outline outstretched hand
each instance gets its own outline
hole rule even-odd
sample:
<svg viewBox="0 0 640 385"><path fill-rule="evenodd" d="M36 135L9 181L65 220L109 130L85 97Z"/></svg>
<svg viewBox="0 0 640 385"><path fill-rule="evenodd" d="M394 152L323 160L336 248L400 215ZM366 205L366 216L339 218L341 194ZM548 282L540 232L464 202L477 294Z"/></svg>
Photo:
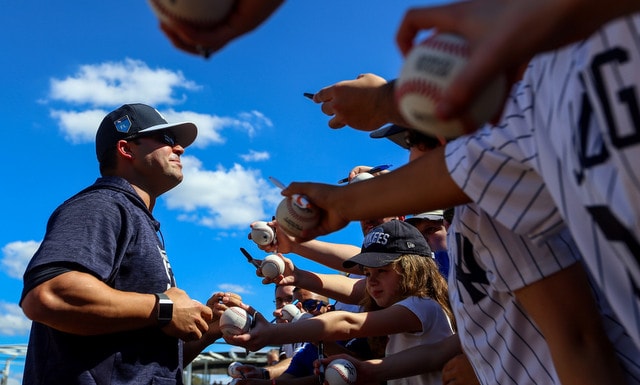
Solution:
<svg viewBox="0 0 640 385"><path fill-rule="evenodd" d="M444 93L435 110L441 119L454 118L469 108L472 102L489 83L500 74L504 74L512 80L517 80L522 69L536 54L588 37L604 23L614 18L639 10L639 2L625 1L604 2L585 0L540 0L536 1L522 0L473 0L432 7L413 8L406 12L396 35L397 44L403 55L407 55L413 46L419 32L433 29L440 33L452 33L464 37L471 46L472 50L467 67L457 76Z"/></svg>
<svg viewBox="0 0 640 385"><path fill-rule="evenodd" d="M186 52L206 57L218 51L231 41L253 30L265 21L268 17L274 13L284 0L263 0L259 1L247 0L236 0L231 12L220 24L214 28L205 30L194 28L187 24L172 20L170 24L161 22L160 27L163 32L175 47Z"/></svg>

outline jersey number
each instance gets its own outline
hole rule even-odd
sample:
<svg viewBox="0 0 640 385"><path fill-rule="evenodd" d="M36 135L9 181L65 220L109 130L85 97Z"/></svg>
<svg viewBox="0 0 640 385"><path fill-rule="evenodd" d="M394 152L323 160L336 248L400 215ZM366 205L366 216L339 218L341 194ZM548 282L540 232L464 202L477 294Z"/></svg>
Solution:
<svg viewBox="0 0 640 385"><path fill-rule="evenodd" d="M640 109L636 87L631 86L623 87L616 91L614 101L609 98L606 87L603 72L605 68L627 63L629 59L628 52L620 48L613 48L593 57L590 68L591 76L596 92L598 102L603 112L611 142L614 147L619 149L640 143ZM608 159L609 153L605 146L600 131L590 132L591 123L593 116L593 102L585 93L582 97L580 114L578 123L580 136L578 140L579 156L582 169L588 169L604 162ZM620 130L613 113L612 102L623 105L628 114L632 127L625 127L626 131ZM579 185L583 179L583 173L580 171L575 173ZM585 76L581 74L580 79L585 83Z"/></svg>

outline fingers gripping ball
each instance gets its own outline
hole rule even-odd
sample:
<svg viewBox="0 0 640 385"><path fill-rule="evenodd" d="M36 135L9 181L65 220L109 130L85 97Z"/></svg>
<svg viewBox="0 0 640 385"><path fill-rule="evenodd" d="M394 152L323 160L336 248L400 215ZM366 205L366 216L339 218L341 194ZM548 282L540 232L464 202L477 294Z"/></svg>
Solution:
<svg viewBox="0 0 640 385"><path fill-rule="evenodd" d="M444 92L459 73L467 65L469 54L469 47L466 41L460 37L450 34L437 34L431 36L411 50L406 58L399 77L395 84L395 95L398 107L402 115L411 125L415 129L429 135L437 135L449 138L453 138L475 130L480 126L495 116L500 110L505 98L507 90L507 81L504 75L493 80L475 100L465 115L446 121L438 120L435 115L435 107Z"/></svg>
<svg viewBox="0 0 640 385"><path fill-rule="evenodd" d="M290 198L283 199L276 209L276 219L285 232L294 237L300 237L303 231L314 228L319 223L320 217L320 211L309 203L304 196L295 195Z"/></svg>
<svg viewBox="0 0 640 385"><path fill-rule="evenodd" d="M231 336L245 333L249 331L251 323L251 318L245 310L239 307L233 307L228 308L224 311L219 320L221 332L226 336Z"/></svg>
<svg viewBox="0 0 640 385"><path fill-rule="evenodd" d="M336 359L331 362L327 367L325 371L325 380L331 385L350 385L355 383L357 378L357 374L356 369L353 363L345 359Z"/></svg>
<svg viewBox="0 0 640 385"><path fill-rule="evenodd" d="M231 9L234 4L234 0L148 0L151 8L161 22L169 24L175 21L187 24L196 29L206 30L214 27L230 13Z"/></svg>
<svg viewBox="0 0 640 385"><path fill-rule="evenodd" d="M299 312L293 319L291 322L294 323L305 319L312 318L313 316L312 314L304 312Z"/></svg>
<svg viewBox="0 0 640 385"><path fill-rule="evenodd" d="M288 304L284 306L283 307L281 311L282 315L282 319L288 321L288 322L292 322L295 317L301 313L299 308L296 306L292 304Z"/></svg>
<svg viewBox="0 0 640 385"><path fill-rule="evenodd" d="M251 238L256 244L261 245L267 245L273 243L275 236L273 229L269 226L267 222L261 221L253 223L251 233Z"/></svg>
<svg viewBox="0 0 640 385"><path fill-rule="evenodd" d="M241 378L242 376L240 372L238 371L238 367L242 366L243 364L239 362L233 362L228 366L227 371L228 375L233 378Z"/></svg>
<svg viewBox="0 0 640 385"><path fill-rule="evenodd" d="M284 273L285 265L284 261L278 255L272 254L266 257L263 261L261 265L261 269L263 276L268 278L273 279L280 275Z"/></svg>

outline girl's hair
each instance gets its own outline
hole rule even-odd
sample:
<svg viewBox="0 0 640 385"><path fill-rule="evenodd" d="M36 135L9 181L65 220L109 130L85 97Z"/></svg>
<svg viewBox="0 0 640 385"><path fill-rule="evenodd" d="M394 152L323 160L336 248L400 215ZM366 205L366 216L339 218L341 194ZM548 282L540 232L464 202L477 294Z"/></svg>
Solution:
<svg viewBox="0 0 640 385"><path fill-rule="evenodd" d="M422 298L429 298L437 302L442 308L449 319L454 332L457 330L454 316L449 302L447 282L438 269L436 262L433 258L411 254L404 254L389 265L402 277L399 284L400 294L403 299L414 296ZM372 311L382 309L368 293L361 302L364 311ZM382 341L386 341L386 337L381 339L379 338L370 339L371 348L378 352Z"/></svg>

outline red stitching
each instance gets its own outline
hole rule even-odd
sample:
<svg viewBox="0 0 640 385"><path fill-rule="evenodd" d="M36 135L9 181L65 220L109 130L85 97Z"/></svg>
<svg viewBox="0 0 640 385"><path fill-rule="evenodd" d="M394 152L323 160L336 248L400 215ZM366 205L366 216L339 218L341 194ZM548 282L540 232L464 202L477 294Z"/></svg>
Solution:
<svg viewBox="0 0 640 385"><path fill-rule="evenodd" d="M433 100L438 100L442 95L442 91L441 87L437 86L433 82L429 82L423 79L412 79L401 84L399 88L396 89L396 94L399 99L408 94L415 93L426 97Z"/></svg>
<svg viewBox="0 0 640 385"><path fill-rule="evenodd" d="M463 57L468 57L470 53L469 46L463 41L457 42L443 39L441 35L432 35L421 43L419 44L420 46L429 47L436 50L456 55Z"/></svg>

